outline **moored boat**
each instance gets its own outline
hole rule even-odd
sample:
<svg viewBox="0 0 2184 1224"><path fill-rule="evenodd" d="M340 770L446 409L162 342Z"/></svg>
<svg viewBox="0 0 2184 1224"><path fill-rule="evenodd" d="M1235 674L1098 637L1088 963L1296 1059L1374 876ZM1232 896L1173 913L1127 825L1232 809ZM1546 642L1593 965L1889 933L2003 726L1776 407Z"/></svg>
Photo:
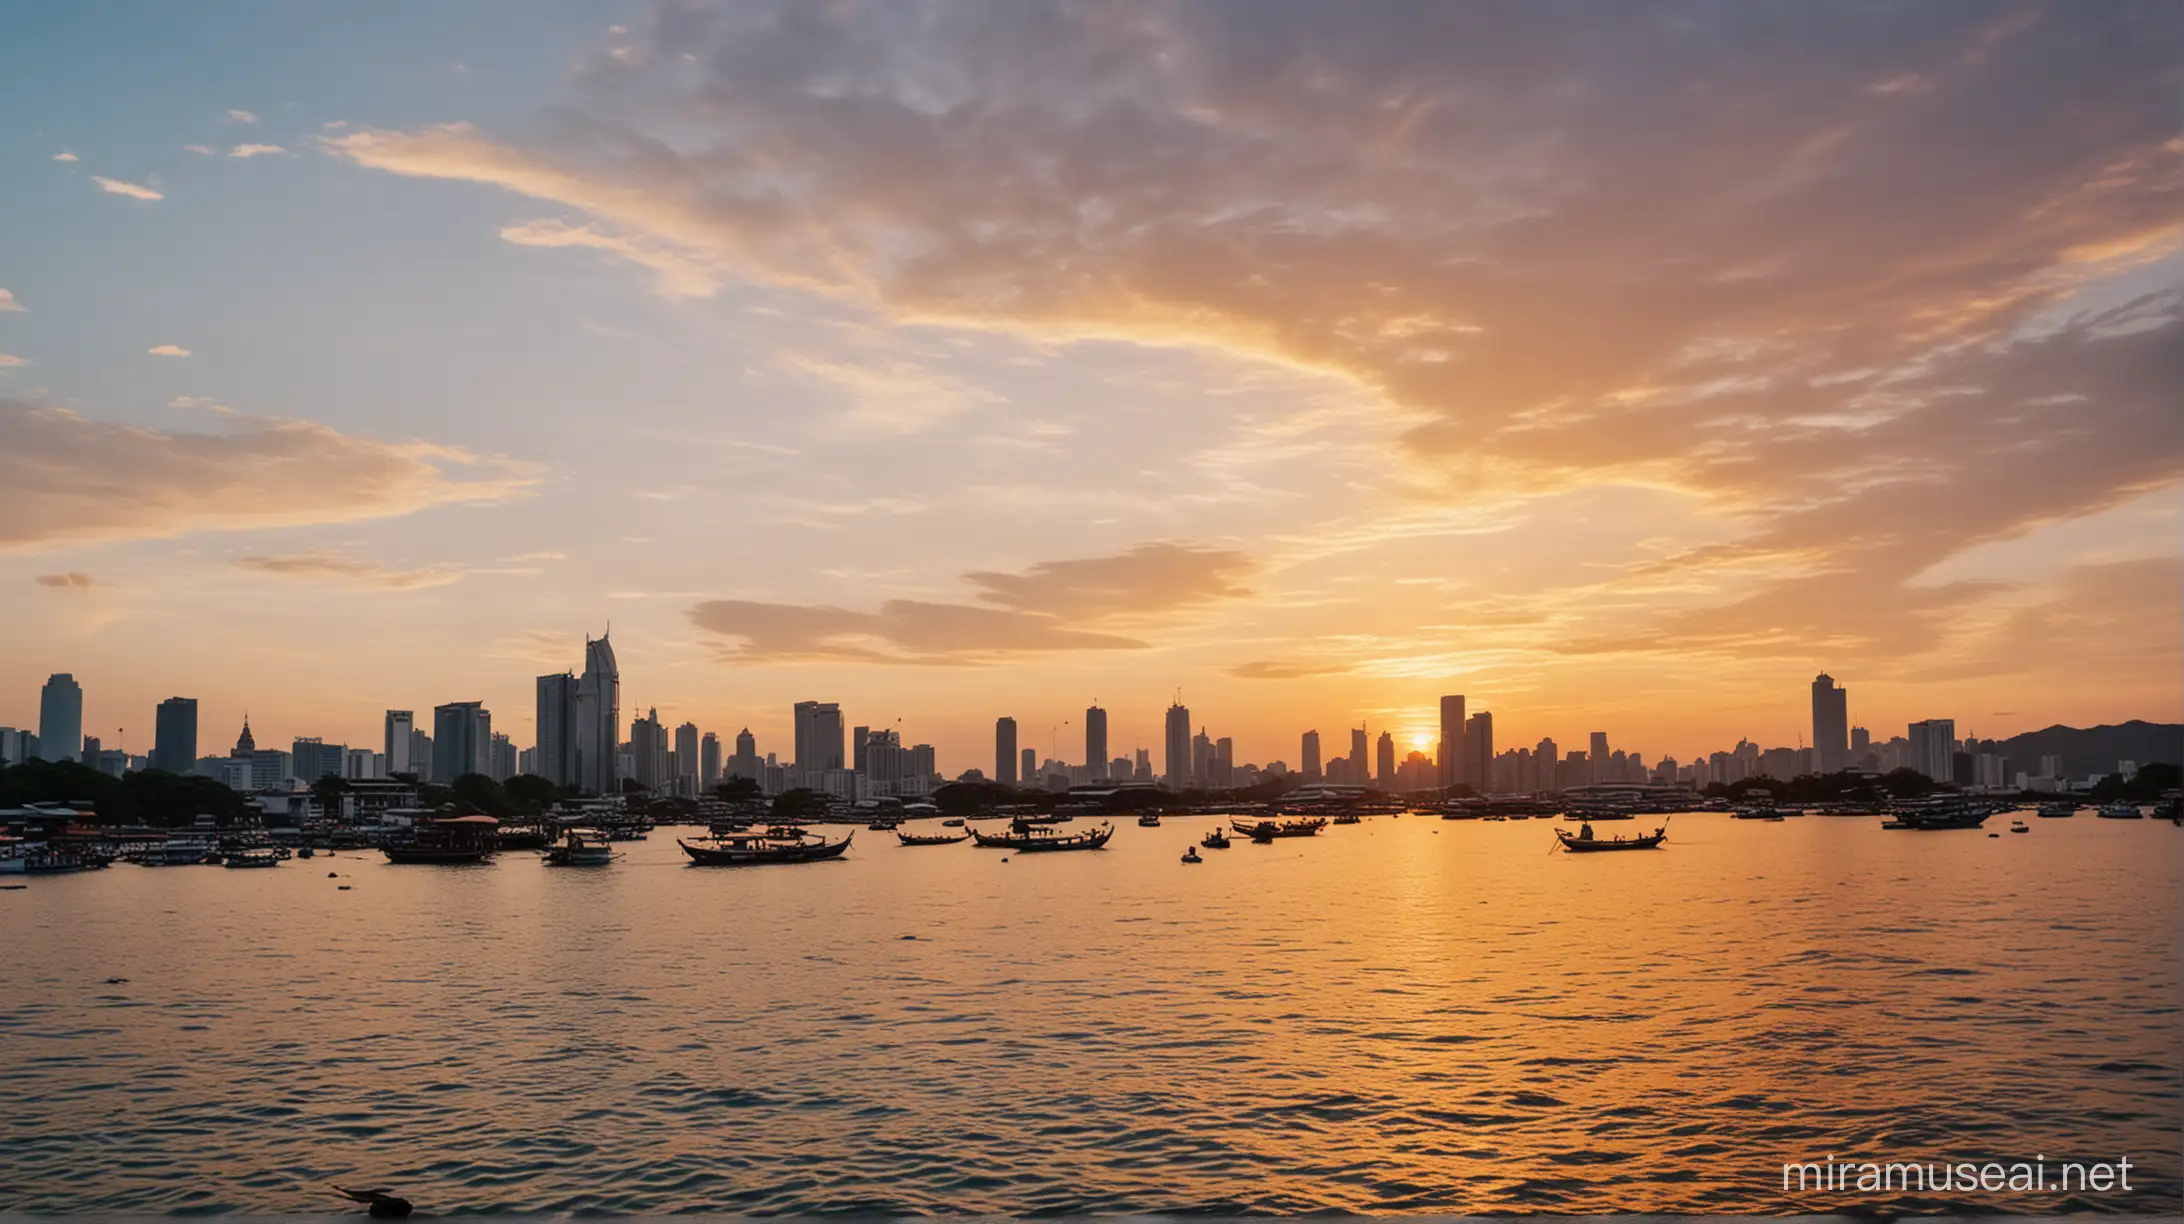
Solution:
<svg viewBox="0 0 2184 1224"><path fill-rule="evenodd" d="M1199 844L1207 849L1226 849L1230 847L1231 843L1225 831L1215 828L1202 837Z"/></svg>
<svg viewBox="0 0 2184 1224"><path fill-rule="evenodd" d="M1137 824L1142 827L1161 827L1161 816L1156 812L1147 812L1140 815L1137 819Z"/></svg>
<svg viewBox="0 0 2184 1224"><path fill-rule="evenodd" d="M2073 801L2051 801L2040 805L2037 810L2037 816L2041 818L2066 818L2075 817L2079 806Z"/></svg>
<svg viewBox="0 0 2184 1224"><path fill-rule="evenodd" d="M2144 818L2144 813L2135 803L2115 802L2100 807L2096 812L2097 817L2103 819L2119 819L2138 820Z"/></svg>
<svg viewBox="0 0 2184 1224"><path fill-rule="evenodd" d="M1579 832L1573 835L1562 829L1556 829L1555 834L1562 848L1579 853L1655 849L1665 841L1666 825L1659 827L1652 834L1627 837L1620 835L1606 839L1596 838L1589 823L1582 824Z"/></svg>
<svg viewBox="0 0 2184 1224"><path fill-rule="evenodd" d="M619 856L608 839L599 833L583 830L569 830L560 843L549 848L543 859L547 865L580 867L608 865Z"/></svg>
<svg viewBox="0 0 2184 1224"><path fill-rule="evenodd" d="M1103 848L1113 835L1114 827L1110 822L1075 833L1063 834L1039 827L1002 834L989 834L974 828L971 833L977 845L983 848L1011 849L1021 852L1042 852L1096 850Z"/></svg>
<svg viewBox="0 0 2184 1224"><path fill-rule="evenodd" d="M233 869L260 868L276 867L288 856L282 852L269 846L231 851L223 856L223 867Z"/></svg>
<svg viewBox="0 0 2184 1224"><path fill-rule="evenodd" d="M696 844L679 839L677 843L695 866L737 866L799 863L838 858L849 848L854 835L848 834L838 841L829 841L823 835L807 833L798 826L774 826L765 830L715 836L709 844Z"/></svg>
<svg viewBox="0 0 2184 1224"><path fill-rule="evenodd" d="M412 841L389 843L380 848L390 863L402 865L467 865L487 862L496 851L498 821L491 816L469 815L420 821Z"/></svg>
<svg viewBox="0 0 2184 1224"><path fill-rule="evenodd" d="M1232 818L1232 828L1255 841L1268 841L1280 838L1305 837L1314 836L1328 825L1327 817L1278 820L1269 819L1250 822Z"/></svg>
<svg viewBox="0 0 2184 1224"><path fill-rule="evenodd" d="M969 839L970 833L918 834L896 830L897 836L903 846L931 846L957 844Z"/></svg>

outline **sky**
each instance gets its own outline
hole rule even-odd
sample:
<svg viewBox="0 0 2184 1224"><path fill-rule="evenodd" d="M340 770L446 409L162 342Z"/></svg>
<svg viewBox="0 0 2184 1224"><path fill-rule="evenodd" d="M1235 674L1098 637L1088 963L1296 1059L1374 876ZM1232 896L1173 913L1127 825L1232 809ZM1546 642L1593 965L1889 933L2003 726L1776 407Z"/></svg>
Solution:
<svg viewBox="0 0 2184 1224"><path fill-rule="evenodd" d="M258 738L378 743L382 710L482 698L517 744L531 743L533 676L581 666L584 637L612 630L627 714L754 734L786 760L792 702L838 700L847 719L936 744L944 773L990 766L993 718L1015 716L1027 746L1077 761L1086 705L1108 708L1112 752L1159 748L1162 711L1177 696L1245 761L1298 760L1298 733L1364 725L1430 751L1439 695L1464 692L1505 748L1599 731L1648 757L1810 741L1808 683L1824 670L1849 689L1850 720L1884 738L1930 716L1982 735L2184 714L2184 299L2183 21L2173 3L1028 3L151 3L17 6L0 25L0 725L35 727L39 685L64 670L84 684L87 731L145 752L161 697L200 699L200 752L223 749L247 712Z"/></svg>

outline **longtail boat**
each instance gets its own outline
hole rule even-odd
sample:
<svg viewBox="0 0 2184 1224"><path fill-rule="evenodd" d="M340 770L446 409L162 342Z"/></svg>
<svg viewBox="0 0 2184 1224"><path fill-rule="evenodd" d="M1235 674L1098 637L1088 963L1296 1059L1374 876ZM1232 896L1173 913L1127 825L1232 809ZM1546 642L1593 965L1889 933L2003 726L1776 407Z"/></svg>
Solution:
<svg viewBox="0 0 2184 1224"><path fill-rule="evenodd" d="M678 839L678 843L695 866L733 866L807 862L840 857L850 845L853 833L831 843L821 835L807 834L797 827L775 826L764 831L721 835L711 839L711 844L696 844Z"/></svg>
<svg viewBox="0 0 2184 1224"><path fill-rule="evenodd" d="M491 858L497 847L498 820L486 815L468 815L422 821L416 827L416 840L404 843L390 843L381 848L389 863L424 865L461 865L482 863Z"/></svg>
<svg viewBox="0 0 2184 1224"><path fill-rule="evenodd" d="M1561 847L1572 852L1598 852L1654 849L1661 845L1666 835L1666 825L1659 827L1652 834L1627 837L1621 835L1608 839L1595 838L1589 824L1584 824L1576 835L1561 829L1554 830Z"/></svg>
<svg viewBox="0 0 2184 1224"><path fill-rule="evenodd" d="M1260 842L1281 838L1314 836L1329 824L1325 817L1305 819L1245 821L1233 818L1231 824L1235 831Z"/></svg>
<svg viewBox="0 0 2184 1224"><path fill-rule="evenodd" d="M1025 852L1095 850L1103 848L1114 832L1114 826L1110 823L1079 832L1064 835L1036 828L1027 831L1002 834L990 834L974 828L971 834L979 847L1009 849Z"/></svg>
<svg viewBox="0 0 2184 1224"><path fill-rule="evenodd" d="M956 844L968 840L970 835L966 833L938 834L916 834L896 830L896 835L903 846L930 846Z"/></svg>

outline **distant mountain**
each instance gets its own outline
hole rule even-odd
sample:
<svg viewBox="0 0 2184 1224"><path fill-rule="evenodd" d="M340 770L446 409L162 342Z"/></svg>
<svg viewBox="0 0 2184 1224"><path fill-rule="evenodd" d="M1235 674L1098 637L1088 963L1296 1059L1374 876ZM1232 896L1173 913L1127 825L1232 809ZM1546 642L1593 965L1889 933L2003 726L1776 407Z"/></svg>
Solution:
<svg viewBox="0 0 2184 1224"><path fill-rule="evenodd" d="M2115 771L2118 761L2159 762L2184 765L2184 724L2163 724L2134 720L2125 723L2081 729L2057 725L2002 740L2001 754L2010 760L2012 771L2037 772L2041 756L2061 755L2066 776L2077 778Z"/></svg>

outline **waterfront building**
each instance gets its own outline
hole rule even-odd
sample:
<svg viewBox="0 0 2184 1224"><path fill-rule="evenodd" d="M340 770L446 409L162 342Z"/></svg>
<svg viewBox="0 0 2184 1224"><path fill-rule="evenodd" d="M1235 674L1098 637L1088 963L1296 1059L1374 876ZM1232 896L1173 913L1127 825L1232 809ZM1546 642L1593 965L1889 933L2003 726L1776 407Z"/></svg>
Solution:
<svg viewBox="0 0 2184 1224"><path fill-rule="evenodd" d="M1018 781L1018 760L1017 723L1013 717L1002 717L996 720L995 740L996 766L995 780L1002 785L1016 785Z"/></svg>
<svg viewBox="0 0 2184 1224"><path fill-rule="evenodd" d="M412 756L415 729L413 711L389 709L384 713L384 737L382 749L387 775L415 773L422 767L423 761Z"/></svg>
<svg viewBox="0 0 2184 1224"><path fill-rule="evenodd" d="M1955 781L1954 757L1955 751L1954 719L1930 719L1908 724L1908 766L1932 780L1946 783Z"/></svg>
<svg viewBox="0 0 2184 1224"><path fill-rule="evenodd" d="M700 764L699 773L701 786L708 791L721 781L723 774L722 744L715 733L708 731L703 734L700 749Z"/></svg>
<svg viewBox="0 0 2184 1224"><path fill-rule="evenodd" d="M1383 791L1395 788L1397 767L1394 740L1391 732L1383 731L1376 742L1376 751L1377 779Z"/></svg>
<svg viewBox="0 0 2184 1224"><path fill-rule="evenodd" d="M1847 717L1847 690L1837 686L1830 676L1824 673L1814 679L1811 686L1812 738L1815 772L1832 773L1847 766L1850 747Z"/></svg>
<svg viewBox="0 0 2184 1224"><path fill-rule="evenodd" d="M753 781L763 781L765 767L772 762L761 763L755 748L755 735L746 727L736 735L735 750L726 771L728 776L749 779Z"/></svg>
<svg viewBox="0 0 2184 1224"><path fill-rule="evenodd" d="M1465 749L1468 759L1465 766L1466 779L1481 795L1495 791L1492 714L1483 710L1469 716L1465 728Z"/></svg>
<svg viewBox="0 0 2184 1224"><path fill-rule="evenodd" d="M434 708L432 763L432 779L442 785L450 784L467 773L490 774L491 716L479 700L443 704Z"/></svg>
<svg viewBox="0 0 2184 1224"><path fill-rule="evenodd" d="M150 768L179 775L192 773L197 755L198 706L195 698L171 697L160 703L155 714L155 733L154 746L150 756Z"/></svg>
<svg viewBox="0 0 2184 1224"><path fill-rule="evenodd" d="M346 765L347 747L340 744L328 744L318 737L298 737L293 741L290 756L293 775L307 785L327 776L342 777Z"/></svg>
<svg viewBox="0 0 2184 1224"><path fill-rule="evenodd" d="M699 730L694 723L686 721L675 728L673 749L674 763L671 780L678 794L695 795L702 772Z"/></svg>
<svg viewBox="0 0 2184 1224"><path fill-rule="evenodd" d="M534 767L538 775L560 786L576 782L575 760L579 681L574 673L566 672L536 677L536 693Z"/></svg>
<svg viewBox="0 0 2184 1224"><path fill-rule="evenodd" d="M1038 785L1041 779L1035 749L1030 747L1024 747L1019 754L1019 774L1023 785Z"/></svg>
<svg viewBox="0 0 2184 1224"><path fill-rule="evenodd" d="M48 761L81 760L83 737L83 694L80 686L70 673L57 673L51 675L41 690L39 740L41 755Z"/></svg>
<svg viewBox="0 0 2184 1224"><path fill-rule="evenodd" d="M844 740L844 725L838 703L806 701L793 706L794 767L805 776L804 786L819 790L812 778L829 771L845 770L848 764Z"/></svg>
<svg viewBox="0 0 2184 1224"><path fill-rule="evenodd" d="M629 755L634 768L631 776L641 785L651 790L669 783L666 757L669 750L666 730L660 722L655 708L645 718L633 720L630 727Z"/></svg>

